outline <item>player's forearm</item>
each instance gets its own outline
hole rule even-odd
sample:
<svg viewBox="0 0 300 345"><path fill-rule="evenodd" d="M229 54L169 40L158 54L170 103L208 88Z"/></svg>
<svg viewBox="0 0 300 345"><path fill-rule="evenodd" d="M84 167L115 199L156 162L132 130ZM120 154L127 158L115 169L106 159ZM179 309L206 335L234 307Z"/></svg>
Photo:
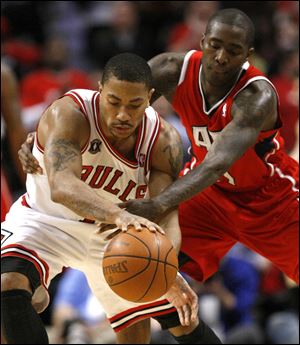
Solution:
<svg viewBox="0 0 300 345"><path fill-rule="evenodd" d="M53 184L51 190L51 197L54 202L62 204L80 216L88 219L110 223L115 223L115 220L122 210L115 204L99 197L93 190L93 189L77 178L70 178L57 182L57 184Z"/></svg>
<svg viewBox="0 0 300 345"><path fill-rule="evenodd" d="M162 193L153 199L154 203L158 203L160 205L161 213L165 212L167 210L177 206L181 203L191 198L209 186L213 184L226 172L226 168L220 169L208 166L202 164L197 167L186 175L182 177L177 180Z"/></svg>
<svg viewBox="0 0 300 345"><path fill-rule="evenodd" d="M258 134L258 130L251 128L238 128L235 126L229 124L215 140L213 144L207 153L203 162L186 175L178 179L161 194L154 198L154 202L159 204L161 213L173 207L178 206L181 202L186 201L213 184L228 171L235 161L239 159L248 148L255 143ZM240 135L236 135L237 131Z"/></svg>

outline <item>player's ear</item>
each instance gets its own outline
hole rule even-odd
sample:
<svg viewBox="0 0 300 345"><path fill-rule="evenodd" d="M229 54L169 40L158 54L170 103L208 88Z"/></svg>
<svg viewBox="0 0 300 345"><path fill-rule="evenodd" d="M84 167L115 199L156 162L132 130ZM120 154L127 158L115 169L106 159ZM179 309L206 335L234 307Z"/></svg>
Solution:
<svg viewBox="0 0 300 345"><path fill-rule="evenodd" d="M248 60L250 56L251 57L254 53L255 49L252 47L248 50L247 58Z"/></svg>
<svg viewBox="0 0 300 345"><path fill-rule="evenodd" d="M148 94L149 100L149 104L150 106L150 101L153 94L155 90L153 87L149 92Z"/></svg>
<svg viewBox="0 0 300 345"><path fill-rule="evenodd" d="M103 87L100 81L98 81L99 92L101 93L102 91Z"/></svg>
<svg viewBox="0 0 300 345"><path fill-rule="evenodd" d="M203 50L205 35L206 34L202 34L202 37L200 41L200 46L201 50Z"/></svg>

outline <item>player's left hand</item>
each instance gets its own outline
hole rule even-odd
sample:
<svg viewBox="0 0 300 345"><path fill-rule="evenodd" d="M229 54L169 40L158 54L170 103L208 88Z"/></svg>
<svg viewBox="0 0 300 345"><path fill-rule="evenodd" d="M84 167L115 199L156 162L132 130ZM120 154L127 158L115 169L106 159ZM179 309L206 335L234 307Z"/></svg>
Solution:
<svg viewBox="0 0 300 345"><path fill-rule="evenodd" d="M18 152L19 159L22 165L23 170L25 173L32 174L43 174L43 170L39 164L38 160L33 156L32 152L35 136L35 132L33 132L28 134L26 140L21 146L21 147Z"/></svg>
<svg viewBox="0 0 300 345"><path fill-rule="evenodd" d="M178 273L174 283L173 284L165 295L167 299L177 310L182 327L183 326L189 326L191 322L196 321L198 313L198 298L195 292L191 288L184 278Z"/></svg>
<svg viewBox="0 0 300 345"><path fill-rule="evenodd" d="M150 220L155 221L163 212L163 211L159 204L152 199L136 199L134 200L130 200L124 203L118 204L119 207L124 208L129 212L133 214L141 216Z"/></svg>

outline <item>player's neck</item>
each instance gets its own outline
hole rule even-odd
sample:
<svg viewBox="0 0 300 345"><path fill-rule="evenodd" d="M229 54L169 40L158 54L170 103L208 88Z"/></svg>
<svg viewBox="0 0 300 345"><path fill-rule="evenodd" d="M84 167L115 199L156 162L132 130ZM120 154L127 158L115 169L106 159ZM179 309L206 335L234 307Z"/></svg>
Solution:
<svg viewBox="0 0 300 345"><path fill-rule="evenodd" d="M106 138L109 142L109 143L115 150L128 159L133 159L134 154L134 150L137 138L137 135L135 131L133 134L126 138L118 138L113 135L107 130L106 131L103 127L101 128Z"/></svg>
<svg viewBox="0 0 300 345"><path fill-rule="evenodd" d="M222 86L218 85L215 85L207 80L207 79L203 70L202 71L200 80L202 89L205 97L205 101L207 102L209 106L211 106L221 99L229 92L236 82L237 78L238 78L238 74L233 76L230 80L225 83L222 84Z"/></svg>
<svg viewBox="0 0 300 345"><path fill-rule="evenodd" d="M137 137L134 132L134 134L129 137L125 139L119 140L113 140L115 139L110 140L111 145L113 146L116 151L129 160L134 160L135 158L135 154L134 156L135 150L135 148Z"/></svg>

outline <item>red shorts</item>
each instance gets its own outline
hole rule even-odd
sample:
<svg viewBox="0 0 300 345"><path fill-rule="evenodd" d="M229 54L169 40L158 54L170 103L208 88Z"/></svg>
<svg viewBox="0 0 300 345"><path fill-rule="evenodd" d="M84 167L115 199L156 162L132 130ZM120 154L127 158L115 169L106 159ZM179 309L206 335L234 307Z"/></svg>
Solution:
<svg viewBox="0 0 300 345"><path fill-rule="evenodd" d="M289 277L298 283L299 279L299 207L298 173L294 165L290 171L295 170L288 178L286 172L280 174L276 173L265 186L257 190L248 192L229 192L214 185L206 189L188 201L181 204L179 210L179 219L182 232L182 244L181 251L193 259L182 266L182 271L199 281L204 281L218 270L219 263L222 258L236 242L242 243L249 248L270 260L276 266Z"/></svg>

